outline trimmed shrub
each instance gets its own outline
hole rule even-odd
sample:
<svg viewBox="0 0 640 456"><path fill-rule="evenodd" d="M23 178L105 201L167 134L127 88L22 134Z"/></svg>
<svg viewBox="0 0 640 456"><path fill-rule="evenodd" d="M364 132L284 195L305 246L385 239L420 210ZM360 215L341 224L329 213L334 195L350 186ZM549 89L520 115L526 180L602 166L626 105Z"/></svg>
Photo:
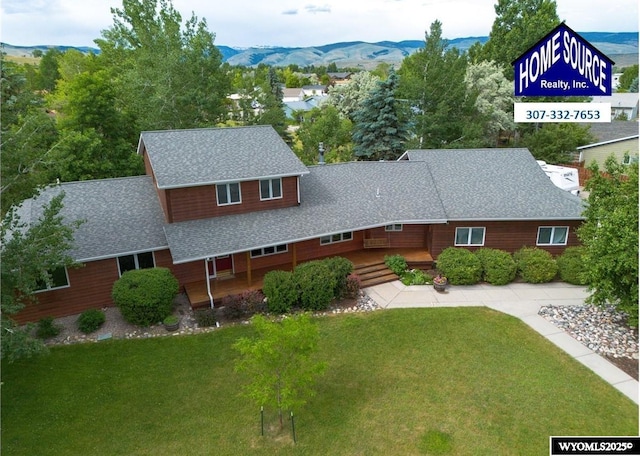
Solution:
<svg viewBox="0 0 640 456"><path fill-rule="evenodd" d="M298 302L298 290L294 281L293 273L287 271L275 270L266 273L263 279L263 286L262 290L267 300L267 308L269 312L278 313L287 313Z"/></svg>
<svg viewBox="0 0 640 456"><path fill-rule="evenodd" d="M354 266L352 262L346 258L337 256L322 260L329 268L333 273L335 280L334 297L337 299L341 298L346 295L347 277L353 272Z"/></svg>
<svg viewBox="0 0 640 456"><path fill-rule="evenodd" d="M556 260L559 275L562 281L576 285L585 285L587 284L585 272L585 249L582 247L568 247Z"/></svg>
<svg viewBox="0 0 640 456"><path fill-rule="evenodd" d="M114 284L112 291L112 297L126 321L135 325L146 326L163 321L171 312L174 299L179 290L179 285L178 281L167 268L152 268L148 269L131 270L124 273Z"/></svg>
<svg viewBox="0 0 640 456"><path fill-rule="evenodd" d="M449 247L442 251L437 259L437 268L442 274L447 277L449 283L456 285L471 285L479 282L482 275L482 266L479 258L469 250L463 248Z"/></svg>
<svg viewBox="0 0 640 456"><path fill-rule="evenodd" d="M408 268L406 260L403 256L399 255L386 255L384 258L385 264L391 271L400 277Z"/></svg>
<svg viewBox="0 0 640 456"><path fill-rule="evenodd" d="M347 276L346 283L346 296L350 298L356 298L359 294L361 287L361 281L359 275L352 273Z"/></svg>
<svg viewBox="0 0 640 456"><path fill-rule="evenodd" d="M258 290L246 290L240 294L241 303L246 313L251 315L264 312L266 310L265 297L262 291Z"/></svg>
<svg viewBox="0 0 640 456"><path fill-rule="evenodd" d="M207 308L209 309L201 309L194 311L194 316L197 323L200 327L208 327L215 326L217 321L217 309L213 309Z"/></svg>
<svg viewBox="0 0 640 456"><path fill-rule="evenodd" d="M557 266L556 262L548 251L534 247L524 247L512 254L517 265L518 273L522 280L528 283L546 283L553 280L557 273Z"/></svg>
<svg viewBox="0 0 640 456"><path fill-rule="evenodd" d="M330 304L334 296L335 284L335 276L326 263L320 260L315 260L298 265L293 272L293 277L299 292L299 304L305 310L317 311L326 309Z"/></svg>
<svg viewBox="0 0 640 456"><path fill-rule="evenodd" d="M246 315L245 309L243 307L240 295L229 295L221 299L220 304L224 317L230 319L240 319Z"/></svg>
<svg viewBox="0 0 640 456"><path fill-rule="evenodd" d="M37 325L36 332L36 336L41 339L46 339L57 336L60 333L61 329L59 326L55 325L53 317L45 317L40 319Z"/></svg>
<svg viewBox="0 0 640 456"><path fill-rule="evenodd" d="M82 332L86 334L93 332L100 328L104 323L106 319L105 313L101 310L97 309L91 309L82 313L78 318L77 323L78 329Z"/></svg>
<svg viewBox="0 0 640 456"><path fill-rule="evenodd" d="M502 250L487 248L482 248L473 253L480 259L482 267L482 280L493 285L504 285L512 282L515 278L517 271L517 267L512 255L508 252Z"/></svg>

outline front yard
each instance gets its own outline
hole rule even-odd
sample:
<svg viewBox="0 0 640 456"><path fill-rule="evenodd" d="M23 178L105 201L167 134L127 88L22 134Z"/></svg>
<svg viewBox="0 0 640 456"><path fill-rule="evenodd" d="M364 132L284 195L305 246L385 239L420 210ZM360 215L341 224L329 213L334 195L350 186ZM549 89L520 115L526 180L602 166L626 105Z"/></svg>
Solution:
<svg viewBox="0 0 640 456"><path fill-rule="evenodd" d="M289 427L280 433L274 411L266 411L266 437L260 437L260 411L238 393L244 378L233 370L236 353L230 348L238 337L250 334L251 328L240 324L206 334L137 340L116 340L53 348L50 356L2 365L2 452L13 455L75 455L276 454L427 454L439 441L441 450L453 455L478 454L531 455L548 454L549 435L635 435L638 431L638 407L601 379L514 318L483 308L439 308L431 309L406 309L318 318L321 333L320 356L328 362L327 372L318 384L317 394L304 409L295 411L297 444L293 444Z"/></svg>

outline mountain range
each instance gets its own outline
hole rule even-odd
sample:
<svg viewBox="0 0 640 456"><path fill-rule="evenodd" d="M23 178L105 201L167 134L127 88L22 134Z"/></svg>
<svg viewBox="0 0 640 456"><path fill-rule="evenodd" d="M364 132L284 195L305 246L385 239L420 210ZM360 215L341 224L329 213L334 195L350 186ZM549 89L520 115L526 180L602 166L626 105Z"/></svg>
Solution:
<svg viewBox="0 0 640 456"><path fill-rule="evenodd" d="M424 47L424 40L407 40L398 42L386 41L371 43L361 41L343 42L311 47L260 47L240 48L217 45L225 61L232 65L251 66L262 64L273 66L285 66L293 64L303 67L311 65L321 66L333 63L342 68L373 68L380 63L399 64L405 57ZM619 67L638 63L638 33L628 32L579 32L581 36L614 61ZM52 46L44 45L28 47L15 46L1 42L2 51L9 55L29 57L35 49L45 51ZM475 42L485 43L489 37L469 37L447 40L449 47L455 47L462 51L468 50ZM84 52L99 52L98 49L87 47L74 48ZM73 47L67 46L54 46L62 51Z"/></svg>

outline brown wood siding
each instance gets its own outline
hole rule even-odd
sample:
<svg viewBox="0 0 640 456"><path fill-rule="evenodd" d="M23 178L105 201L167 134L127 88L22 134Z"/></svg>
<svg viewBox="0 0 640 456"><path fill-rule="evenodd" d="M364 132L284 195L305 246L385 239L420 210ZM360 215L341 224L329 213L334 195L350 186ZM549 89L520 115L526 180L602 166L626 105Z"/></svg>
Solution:
<svg viewBox="0 0 640 456"><path fill-rule="evenodd" d="M263 210L270 210L298 205L298 196L297 177L282 178L282 191L283 197L279 199L260 201L259 181L249 181L241 183L241 195L242 203L222 206L217 205L216 189L215 185L209 185L194 187L170 189L166 191L167 195L167 201L166 206L171 213L169 218L171 222L176 222L251 212Z"/></svg>
<svg viewBox="0 0 640 456"><path fill-rule="evenodd" d="M353 233L353 239L349 241L338 242L324 245L321 245L319 238L309 240L297 243L297 264L315 259L338 255L342 253L360 250L363 248L364 231L358 231Z"/></svg>
<svg viewBox="0 0 640 456"><path fill-rule="evenodd" d="M365 237L377 239L384 238L388 240L388 248L422 248L426 247L426 241L427 237L428 225L412 225L406 224L402 226L402 231L385 231L385 227L380 227L368 230Z"/></svg>
<svg viewBox="0 0 640 456"><path fill-rule="evenodd" d="M569 233L566 246L537 246L548 251L554 255L562 254L566 247L579 245L575 229L582 223L578 221L516 221L506 222L469 222L451 223L447 225L432 225L433 236L430 251L435 259L446 248L455 245L455 228L460 227L485 227L485 240L484 247L494 248L513 252L524 246L536 246L538 227L543 226L569 226ZM481 247L464 246L472 251Z"/></svg>
<svg viewBox="0 0 640 456"><path fill-rule="evenodd" d="M154 187L158 196L165 218L166 223L172 223L170 216L171 211L167 200L166 191L158 188L156 182L155 174L154 174L146 149L143 148L143 158L145 169L145 174L151 176L154 184Z"/></svg>
<svg viewBox="0 0 640 456"><path fill-rule="evenodd" d="M70 287L35 294L39 303L29 305L15 316L18 323L34 322L44 317L50 316L55 318L77 314L89 309L115 306L110 295L114 283L119 277L117 258L112 258L85 263L84 267L68 269ZM178 280L182 289L186 283L205 279L204 260L182 264L174 265L169 249L153 252L156 267L168 267Z"/></svg>
<svg viewBox="0 0 640 456"><path fill-rule="evenodd" d="M113 305L111 294L113 283L119 278L117 262L114 258L86 263L82 268L68 268L69 287L35 294L39 302L28 305L14 317L18 323L35 322L44 317L52 317L56 318L81 313L87 309L108 307Z"/></svg>

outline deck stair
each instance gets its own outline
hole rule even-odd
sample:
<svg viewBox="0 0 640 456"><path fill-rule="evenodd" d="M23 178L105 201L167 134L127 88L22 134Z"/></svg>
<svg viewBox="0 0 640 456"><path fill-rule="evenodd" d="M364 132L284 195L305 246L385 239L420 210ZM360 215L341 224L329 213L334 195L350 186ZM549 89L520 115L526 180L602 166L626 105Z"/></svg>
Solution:
<svg viewBox="0 0 640 456"><path fill-rule="evenodd" d="M398 279L398 276L391 271L385 264L383 260L382 262L378 262L358 265L354 265L354 273L358 275L361 281L361 287L364 288L393 281Z"/></svg>

